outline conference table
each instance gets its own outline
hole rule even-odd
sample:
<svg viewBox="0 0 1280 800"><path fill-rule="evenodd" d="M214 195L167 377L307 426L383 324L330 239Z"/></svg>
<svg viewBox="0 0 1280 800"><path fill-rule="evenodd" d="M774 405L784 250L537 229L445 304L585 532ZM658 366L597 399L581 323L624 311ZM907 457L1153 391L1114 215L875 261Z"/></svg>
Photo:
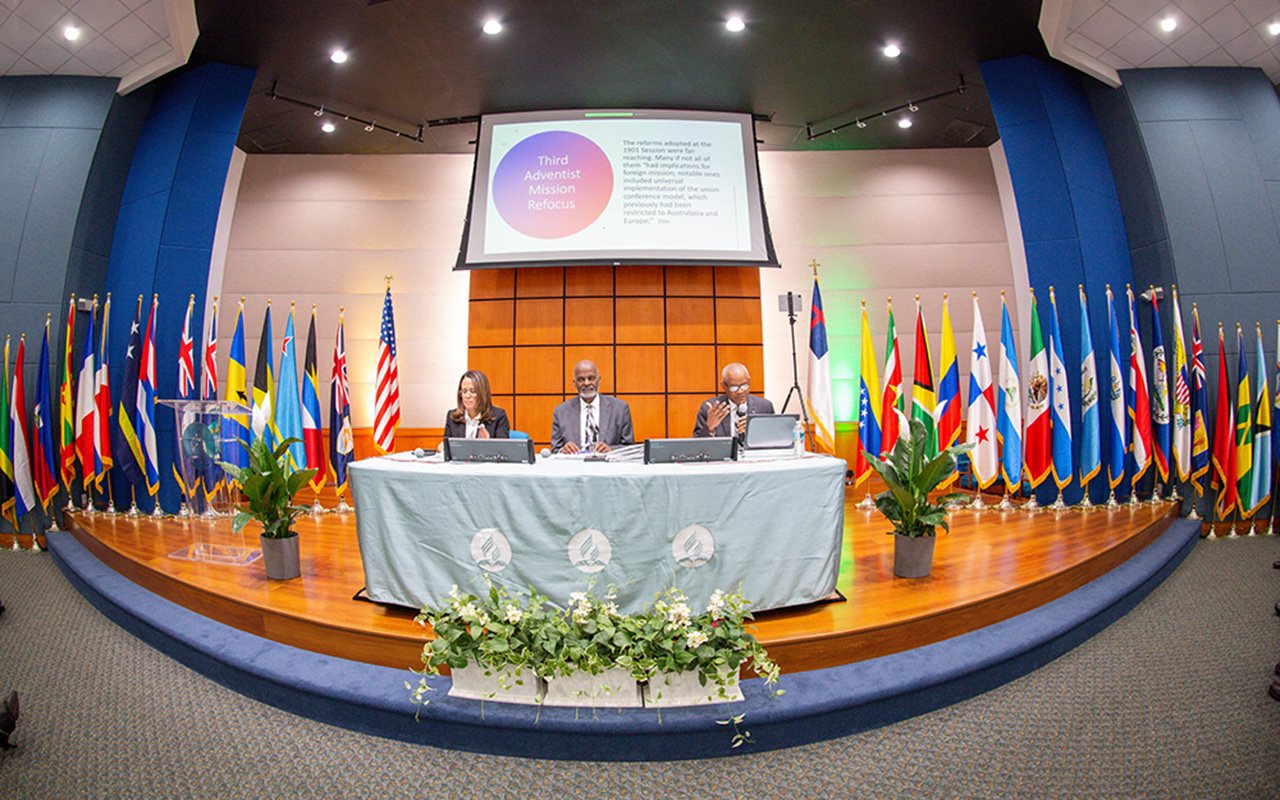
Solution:
<svg viewBox="0 0 1280 800"><path fill-rule="evenodd" d="M518 594L533 588L559 607L567 606L570 593L590 588L598 598L615 586L621 613L638 613L663 589L679 588L699 613L715 590L741 591L756 610L798 605L826 599L836 588L843 535L845 461L820 454L771 460L689 464L616 463L557 456L537 458L534 464L447 462L406 453L366 459L349 467L367 595L372 601L413 607L446 605L453 586L461 593L485 593L482 575Z"/></svg>

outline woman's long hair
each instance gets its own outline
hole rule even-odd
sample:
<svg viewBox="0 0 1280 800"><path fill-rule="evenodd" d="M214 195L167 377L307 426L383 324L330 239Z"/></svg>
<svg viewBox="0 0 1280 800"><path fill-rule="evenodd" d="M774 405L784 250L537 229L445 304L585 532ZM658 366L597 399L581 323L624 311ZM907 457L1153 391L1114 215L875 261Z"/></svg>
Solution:
<svg viewBox="0 0 1280 800"><path fill-rule="evenodd" d="M450 416L454 422L465 422L466 415L461 392L461 384L463 380L470 379L476 392L477 398L477 410L481 423L492 422L490 385L486 374L478 370L467 370L460 379L456 398L457 406Z"/></svg>

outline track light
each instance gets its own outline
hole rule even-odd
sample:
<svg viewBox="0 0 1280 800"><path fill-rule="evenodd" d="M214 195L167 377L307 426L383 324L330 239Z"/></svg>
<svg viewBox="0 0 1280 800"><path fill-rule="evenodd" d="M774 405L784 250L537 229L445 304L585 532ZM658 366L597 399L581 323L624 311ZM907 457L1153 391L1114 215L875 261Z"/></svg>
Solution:
<svg viewBox="0 0 1280 800"><path fill-rule="evenodd" d="M371 132L375 129L376 121L372 121L363 127L366 132Z"/></svg>
<svg viewBox="0 0 1280 800"><path fill-rule="evenodd" d="M856 123L856 127L860 128L864 128L866 127L866 123L865 122L861 120L857 120Z"/></svg>
<svg viewBox="0 0 1280 800"><path fill-rule="evenodd" d="M313 112L316 117L321 117L324 113L324 108L325 107L321 106Z"/></svg>
<svg viewBox="0 0 1280 800"><path fill-rule="evenodd" d="M908 108L910 112L917 112L920 108L913 102L909 101Z"/></svg>

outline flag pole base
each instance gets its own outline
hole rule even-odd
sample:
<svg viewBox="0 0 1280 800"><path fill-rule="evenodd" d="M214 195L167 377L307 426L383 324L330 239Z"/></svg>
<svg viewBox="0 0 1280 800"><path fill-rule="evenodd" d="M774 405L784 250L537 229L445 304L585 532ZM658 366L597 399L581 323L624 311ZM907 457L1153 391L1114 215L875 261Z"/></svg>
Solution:
<svg viewBox="0 0 1280 800"><path fill-rule="evenodd" d="M135 502L133 502L129 510L123 515L131 519L141 517L142 515Z"/></svg>
<svg viewBox="0 0 1280 800"><path fill-rule="evenodd" d="M980 512L985 511L991 508L983 499L980 491L975 494L973 501L968 506L969 509L976 512Z"/></svg>
<svg viewBox="0 0 1280 800"><path fill-rule="evenodd" d="M1158 481L1153 489L1153 493L1148 503L1152 506L1158 506L1164 502L1160 495L1161 495L1162 486Z"/></svg>
<svg viewBox="0 0 1280 800"><path fill-rule="evenodd" d="M1036 512L1042 510L1033 492L1032 495L1028 502L1023 505L1022 510L1029 512Z"/></svg>
<svg viewBox="0 0 1280 800"><path fill-rule="evenodd" d="M1258 535L1256 528L1256 521L1251 520L1249 529L1246 535L1248 537L1257 537Z"/></svg>
<svg viewBox="0 0 1280 800"><path fill-rule="evenodd" d="M1186 518L1190 520L1201 520L1202 518L1197 511L1194 503L1192 503L1190 510Z"/></svg>
<svg viewBox="0 0 1280 800"><path fill-rule="evenodd" d="M152 512L150 512L149 517L156 520L164 518L166 516L157 499Z"/></svg>
<svg viewBox="0 0 1280 800"><path fill-rule="evenodd" d="M327 513L317 497L313 502L310 512L313 516L319 516Z"/></svg>
<svg viewBox="0 0 1280 800"><path fill-rule="evenodd" d="M18 541L18 534L19 536L15 525L15 530L13 534L13 539L12 544L10 549L15 552L22 550L22 549Z"/></svg>
<svg viewBox="0 0 1280 800"><path fill-rule="evenodd" d="M1266 536L1275 536L1279 535L1276 530L1276 520L1273 515L1271 523L1265 533Z"/></svg>
<svg viewBox="0 0 1280 800"><path fill-rule="evenodd" d="M1233 521L1231 524L1230 531L1229 535L1225 538L1232 539L1236 539L1241 538L1237 532L1236 527L1236 523Z"/></svg>
<svg viewBox="0 0 1280 800"><path fill-rule="evenodd" d="M339 495L337 506L333 509L333 513L344 514L349 513L353 510L351 506L347 504L343 496Z"/></svg>
<svg viewBox="0 0 1280 800"><path fill-rule="evenodd" d="M39 553L44 552L44 548L41 547L38 540L38 533L35 532L33 527L32 540L32 545L28 552L35 553Z"/></svg>
<svg viewBox="0 0 1280 800"><path fill-rule="evenodd" d="M188 506L185 501L180 504L180 507L176 517L185 519L186 518L190 518L192 515Z"/></svg>
<svg viewBox="0 0 1280 800"><path fill-rule="evenodd" d="M1117 510L1121 507L1119 502L1117 501L1113 487L1110 492L1109 497L1105 505L1108 510Z"/></svg>
<svg viewBox="0 0 1280 800"><path fill-rule="evenodd" d="M1168 501L1175 502L1181 502L1182 498L1178 491L1178 486L1175 481L1171 486L1171 491L1167 499Z"/></svg>
<svg viewBox="0 0 1280 800"><path fill-rule="evenodd" d="M1048 508L1053 511L1063 511L1068 509L1068 506L1064 503L1061 488L1056 499Z"/></svg>
<svg viewBox="0 0 1280 800"><path fill-rule="evenodd" d="M1131 494L1129 499L1126 504L1131 509L1137 509L1141 504L1136 490L1131 490Z"/></svg>
<svg viewBox="0 0 1280 800"><path fill-rule="evenodd" d="M994 507L995 510L1003 512L1015 510L1019 507L1011 501L1010 495L1006 493L999 504Z"/></svg>

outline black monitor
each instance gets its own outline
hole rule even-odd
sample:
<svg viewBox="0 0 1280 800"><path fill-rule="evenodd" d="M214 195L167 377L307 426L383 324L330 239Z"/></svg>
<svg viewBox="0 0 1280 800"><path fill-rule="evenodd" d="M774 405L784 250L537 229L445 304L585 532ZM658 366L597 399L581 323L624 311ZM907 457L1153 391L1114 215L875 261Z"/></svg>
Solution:
<svg viewBox="0 0 1280 800"><path fill-rule="evenodd" d="M737 440L732 437L697 437L690 438L647 439L644 443L644 460L646 464L657 463L706 463L737 460Z"/></svg>
<svg viewBox="0 0 1280 800"><path fill-rule="evenodd" d="M456 461L474 463L534 463L534 447L531 439L474 439L452 437L443 439L445 461Z"/></svg>

